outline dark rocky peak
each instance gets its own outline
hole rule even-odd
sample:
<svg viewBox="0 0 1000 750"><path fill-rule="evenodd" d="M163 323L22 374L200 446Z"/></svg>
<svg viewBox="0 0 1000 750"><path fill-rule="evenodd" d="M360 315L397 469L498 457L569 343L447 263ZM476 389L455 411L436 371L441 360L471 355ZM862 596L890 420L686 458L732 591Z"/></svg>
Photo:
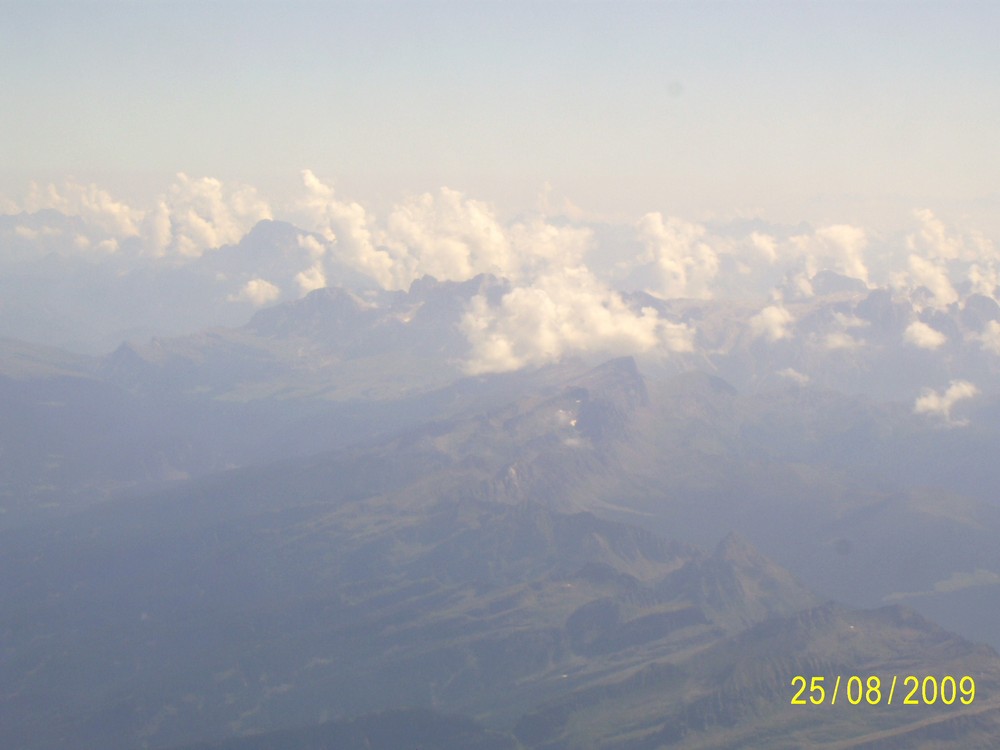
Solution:
<svg viewBox="0 0 1000 750"><path fill-rule="evenodd" d="M296 243L299 235L307 234L288 222L271 220L261 220L251 228L239 243L241 245L262 245L277 246Z"/></svg>
<svg viewBox="0 0 1000 750"><path fill-rule="evenodd" d="M935 308L928 308L921 312L919 319L924 323L947 336L950 341L955 342L960 341L963 336L956 318L950 311L946 312Z"/></svg>
<svg viewBox="0 0 1000 750"><path fill-rule="evenodd" d="M139 347L132 342L126 341L111 353L103 357L98 368L98 375L108 381L128 386L141 382L146 377L155 369L155 365Z"/></svg>
<svg viewBox="0 0 1000 750"><path fill-rule="evenodd" d="M620 400L630 408L648 404L649 397L645 381L633 357L627 356L610 360L596 367L568 384L571 387L583 389L591 399L601 397L612 400Z"/></svg>
<svg viewBox="0 0 1000 750"><path fill-rule="evenodd" d="M629 424L636 410L649 404L648 389L632 357L622 357L605 363L569 383L565 393L578 401L576 429L594 443L627 436L629 430Z"/></svg>
<svg viewBox="0 0 1000 750"><path fill-rule="evenodd" d="M966 329L977 332L982 330L990 321L1000 320L1000 305L993 299L984 295L974 294L965 299L961 313L961 320Z"/></svg>
<svg viewBox="0 0 1000 750"><path fill-rule="evenodd" d="M814 293L820 296L849 293L854 294L864 294L868 288L862 280L829 270L822 270L812 277L811 282Z"/></svg>
<svg viewBox="0 0 1000 750"><path fill-rule="evenodd" d="M483 293L491 305L498 304L503 294L509 290L509 284L490 274L480 274L466 281L439 281L435 277L427 275L413 281L408 291L397 293L394 303L398 305L421 305L426 313L452 316L457 320L473 297Z"/></svg>
<svg viewBox="0 0 1000 750"><path fill-rule="evenodd" d="M883 334L899 334L910 321L912 313L912 306L906 301L894 300L891 293L888 289L881 288L872 290L855 308L855 312L858 317L871 323L872 329Z"/></svg>
<svg viewBox="0 0 1000 750"><path fill-rule="evenodd" d="M351 291L338 287L326 287L312 291L301 299L260 310L254 315L245 327L259 335L268 336L312 335L343 331L374 320L379 314L378 297L370 301Z"/></svg>

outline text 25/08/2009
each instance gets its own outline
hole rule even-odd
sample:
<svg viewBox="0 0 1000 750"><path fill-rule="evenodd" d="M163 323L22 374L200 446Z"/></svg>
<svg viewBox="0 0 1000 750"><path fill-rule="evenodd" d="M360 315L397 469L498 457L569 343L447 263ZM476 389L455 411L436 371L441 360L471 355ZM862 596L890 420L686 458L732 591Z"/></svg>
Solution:
<svg viewBox="0 0 1000 750"><path fill-rule="evenodd" d="M833 678L814 676L808 679L804 676L798 675L791 679L791 686L796 689L790 701L792 705L822 705L827 702L831 705L836 705L843 682L846 699L852 706L864 703L870 705L892 705L895 698L897 705L952 705L957 702L962 705L971 705L975 698L976 687L974 678L967 675L958 678L948 675L939 678L930 674L922 678L909 674L900 680L898 675L893 675L887 692L884 687L885 682L877 675L871 675L866 678L856 675L844 678L840 674ZM902 682L901 696L896 696L897 682Z"/></svg>

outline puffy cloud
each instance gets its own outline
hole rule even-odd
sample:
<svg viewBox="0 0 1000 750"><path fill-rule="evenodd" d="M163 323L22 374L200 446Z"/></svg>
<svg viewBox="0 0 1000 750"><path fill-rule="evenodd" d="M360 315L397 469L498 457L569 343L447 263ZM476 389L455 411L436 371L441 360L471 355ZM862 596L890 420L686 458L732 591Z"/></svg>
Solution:
<svg viewBox="0 0 1000 750"><path fill-rule="evenodd" d="M470 373L499 372L556 361L565 354L577 352L598 352L611 356L630 353L658 351L663 353L692 350L692 331L685 326L660 319L654 308L643 308L638 315L628 308L619 295L601 284L587 269L581 267L541 276L530 286L516 287L502 297L498 305L493 308L482 294L474 298L461 323L461 329L470 341L472 352L465 369Z"/></svg>
<svg viewBox="0 0 1000 750"><path fill-rule="evenodd" d="M769 235L758 232L753 232L750 236L750 246L759 253L765 259L772 264L778 261L778 247L775 238Z"/></svg>
<svg viewBox="0 0 1000 750"><path fill-rule="evenodd" d="M553 225L538 219L514 225L509 232L515 265L512 271L512 278L517 279L548 269L572 268L582 264L583 258L593 243L593 233L589 228Z"/></svg>
<svg viewBox="0 0 1000 750"><path fill-rule="evenodd" d="M995 297L997 291L997 287L1000 286L1000 276L995 265L989 264L985 268L975 263L970 266L967 276L971 286L971 293L980 294L991 297Z"/></svg>
<svg viewBox="0 0 1000 750"><path fill-rule="evenodd" d="M24 208L30 212L48 208L72 216L78 216L88 225L115 239L141 237L142 244L150 255L160 257L172 251L187 257L199 257L204 250L239 241L258 220L271 218L270 209L251 186L227 185L213 178L192 179L179 173L175 182L150 210L137 209L117 200L94 184L83 185L69 181L62 186L31 184Z"/></svg>
<svg viewBox="0 0 1000 750"><path fill-rule="evenodd" d="M227 298L230 301L249 301L255 306L260 306L275 301L280 297L281 291L277 286L266 280L261 278L255 278L248 281L238 293L231 295Z"/></svg>
<svg viewBox="0 0 1000 750"><path fill-rule="evenodd" d="M982 350L993 354L1000 355L1000 322L991 319L987 324L981 334L974 334L969 337L973 340L978 340Z"/></svg>
<svg viewBox="0 0 1000 750"><path fill-rule="evenodd" d="M906 239L906 246L911 253L908 261L910 277L915 285L924 285L934 293L936 306L944 307L958 299L951 285L949 272L957 275L963 273L970 284L972 292L992 296L996 293L998 282L997 264L1000 258L993 242L979 231L973 230L957 233L950 232L944 223L929 208L913 211L919 226L917 231L908 235Z"/></svg>
<svg viewBox="0 0 1000 750"><path fill-rule="evenodd" d="M303 235L299 234L296 239L297 245L308 253L311 258L317 259L321 258L326 254L327 246L316 237L312 235Z"/></svg>
<svg viewBox="0 0 1000 750"><path fill-rule="evenodd" d="M780 304L767 306L749 320L750 330L755 338L763 337L772 342L792 336L789 327L793 321L792 315Z"/></svg>
<svg viewBox="0 0 1000 750"><path fill-rule="evenodd" d="M800 273L789 276L778 289L781 296L794 300L801 300L813 297L815 293L810 276L806 273Z"/></svg>
<svg viewBox="0 0 1000 750"><path fill-rule="evenodd" d="M385 245L393 250L394 256L406 264L408 281L423 275L430 275L441 280L464 280L484 271L509 278L516 276L519 270L506 234L487 204L466 198L460 191L443 188L436 194L426 193L409 199L394 208L388 218L383 236Z"/></svg>
<svg viewBox="0 0 1000 750"><path fill-rule="evenodd" d="M931 389L924 389L921 395L916 400L913 411L918 414L926 414L940 417L950 425L959 426L967 424L969 420L952 420L951 411L954 405L959 401L971 398L979 394L979 389L970 382L962 380L952 380L944 393L939 393Z"/></svg>
<svg viewBox="0 0 1000 750"><path fill-rule="evenodd" d="M154 208L145 216L142 233L145 245L153 256L162 256L170 246L173 239L173 232L170 208L164 199L160 199Z"/></svg>
<svg viewBox="0 0 1000 750"><path fill-rule="evenodd" d="M302 294L305 295L312 291L326 287L327 283L325 273L321 261L317 260L312 266L296 275L295 280L299 286Z"/></svg>
<svg viewBox="0 0 1000 750"><path fill-rule="evenodd" d="M206 250L236 243L259 221L272 218L270 207L251 186L226 185L219 180L208 177L193 179L180 172L167 195L159 202L149 224L148 245L155 254L163 254L171 248L183 257L198 257Z"/></svg>
<svg viewBox="0 0 1000 750"><path fill-rule="evenodd" d="M822 270L833 270L869 283L869 270L864 261L864 253L868 240L864 229L844 224L840 224L820 228L810 235L798 235L791 238L790 242L796 253L805 258L807 271L810 277Z"/></svg>
<svg viewBox="0 0 1000 750"><path fill-rule="evenodd" d="M301 173L306 194L293 207L294 218L303 223L303 227L324 237L332 246L332 251L336 258L349 267L368 275L386 289L397 289L405 287L409 280L409 275L389 253L375 245L369 225L369 218L364 208L356 202L345 202L336 198L332 187L322 182L312 171L307 169Z"/></svg>
<svg viewBox="0 0 1000 750"><path fill-rule="evenodd" d="M911 254L908 258L909 280L913 286L923 286L929 290L933 299L932 304L938 308L944 308L958 301L959 297L951 283L946 270L943 266L917 255Z"/></svg>
<svg viewBox="0 0 1000 750"><path fill-rule="evenodd" d="M436 192L409 197L391 210L382 226L378 226L361 205L338 200L330 188L307 169L302 175L307 194L295 206L298 220L329 243L332 255L344 264L371 277L385 289L403 289L422 276L429 275L441 280L465 280L482 273L489 273L515 281L525 281L552 268L577 267L592 243L592 232L586 228L549 224L540 217L508 226L501 224L489 204L468 198L459 191L443 188ZM299 239L299 244L318 257L323 254L323 244L313 237Z"/></svg>
<svg viewBox="0 0 1000 750"><path fill-rule="evenodd" d="M957 260L964 255L964 246L961 238L949 235L943 222L929 209L919 209L912 212L919 225L919 229L907 237L907 247L912 251L933 259Z"/></svg>
<svg viewBox="0 0 1000 750"><path fill-rule="evenodd" d="M113 236L125 237L138 236L143 213L114 198L95 184L83 185L73 182L67 182L61 189L53 184L41 186L32 181L25 203L25 211L34 212L44 209L53 209L68 215L81 217L84 221Z"/></svg>
<svg viewBox="0 0 1000 750"><path fill-rule="evenodd" d="M656 290L668 298L711 298L710 284L719 271L719 258L709 245L702 240L706 232L703 226L672 217L665 220L659 212L645 214L638 224L639 234L647 249L647 258L657 264L661 278Z"/></svg>
<svg viewBox="0 0 1000 750"><path fill-rule="evenodd" d="M943 333L920 321L913 321L905 330L903 335L904 341L917 347L930 350L934 350L939 348L947 342L947 336Z"/></svg>

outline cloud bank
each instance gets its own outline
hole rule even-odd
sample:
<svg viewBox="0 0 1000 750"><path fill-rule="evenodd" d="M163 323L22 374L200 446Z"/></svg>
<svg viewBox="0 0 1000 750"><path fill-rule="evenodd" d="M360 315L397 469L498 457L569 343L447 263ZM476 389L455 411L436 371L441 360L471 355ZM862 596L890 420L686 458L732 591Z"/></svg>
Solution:
<svg viewBox="0 0 1000 750"><path fill-rule="evenodd" d="M886 289L916 311L893 332L896 342L934 352L949 343L948 334L915 316L948 314L973 293L997 300L998 260L995 244L976 229L955 228L926 207L913 211L909 227L892 237L847 222L789 228L758 220L701 223L656 210L609 223L547 193L534 210L509 219L490 204L448 187L402 197L381 215L336 190L332 181L303 169L298 190L281 201L271 200L249 185L181 174L147 206L135 206L95 184L30 184L22 201L7 201L0 232L9 249L0 262L9 264L51 253L80 256L93 263L114 262L118 277L138 269L186 269L202 277L224 305L258 307L300 297L329 285L402 291L424 276L458 283L485 274L504 280L505 292L475 295L458 323L470 346L465 371L477 373L540 365L573 354L645 354L666 357L699 349L700 323L669 313L667 301L743 300L752 307L743 320L743 339L763 345L800 341L818 352L845 355L872 344L869 338L890 335L844 308L820 325L803 311L820 294L864 295L868 289ZM977 348L985 356L1000 356L1000 321L986 321L953 342ZM269 246L266 239L244 246L248 231L264 219L291 223L291 238ZM628 302L621 292L645 291L655 303ZM946 402L923 400L920 409L929 414ZM51 209L73 220L68 224L41 212Z"/></svg>

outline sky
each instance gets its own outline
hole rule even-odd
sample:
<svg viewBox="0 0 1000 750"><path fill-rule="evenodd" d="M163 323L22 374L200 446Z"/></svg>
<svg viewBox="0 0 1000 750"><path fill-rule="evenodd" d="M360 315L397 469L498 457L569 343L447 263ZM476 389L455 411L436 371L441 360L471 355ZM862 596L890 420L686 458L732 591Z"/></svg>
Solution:
<svg viewBox="0 0 1000 750"><path fill-rule="evenodd" d="M403 196L449 187L489 202L508 217L535 205L545 186L593 215L635 218L653 210L700 220L715 216L764 216L774 221L851 222L898 228L916 208L930 208L992 232L999 220L1000 47L994 41L1000 10L996 3L842 2L364 2L133 2L3 2L0 35L0 85L5 100L0 132L5 154L0 173L0 197L18 204L31 181L96 183L121 200L149 201L179 174L252 184L274 201L298 188L303 168L368 206L385 208Z"/></svg>

